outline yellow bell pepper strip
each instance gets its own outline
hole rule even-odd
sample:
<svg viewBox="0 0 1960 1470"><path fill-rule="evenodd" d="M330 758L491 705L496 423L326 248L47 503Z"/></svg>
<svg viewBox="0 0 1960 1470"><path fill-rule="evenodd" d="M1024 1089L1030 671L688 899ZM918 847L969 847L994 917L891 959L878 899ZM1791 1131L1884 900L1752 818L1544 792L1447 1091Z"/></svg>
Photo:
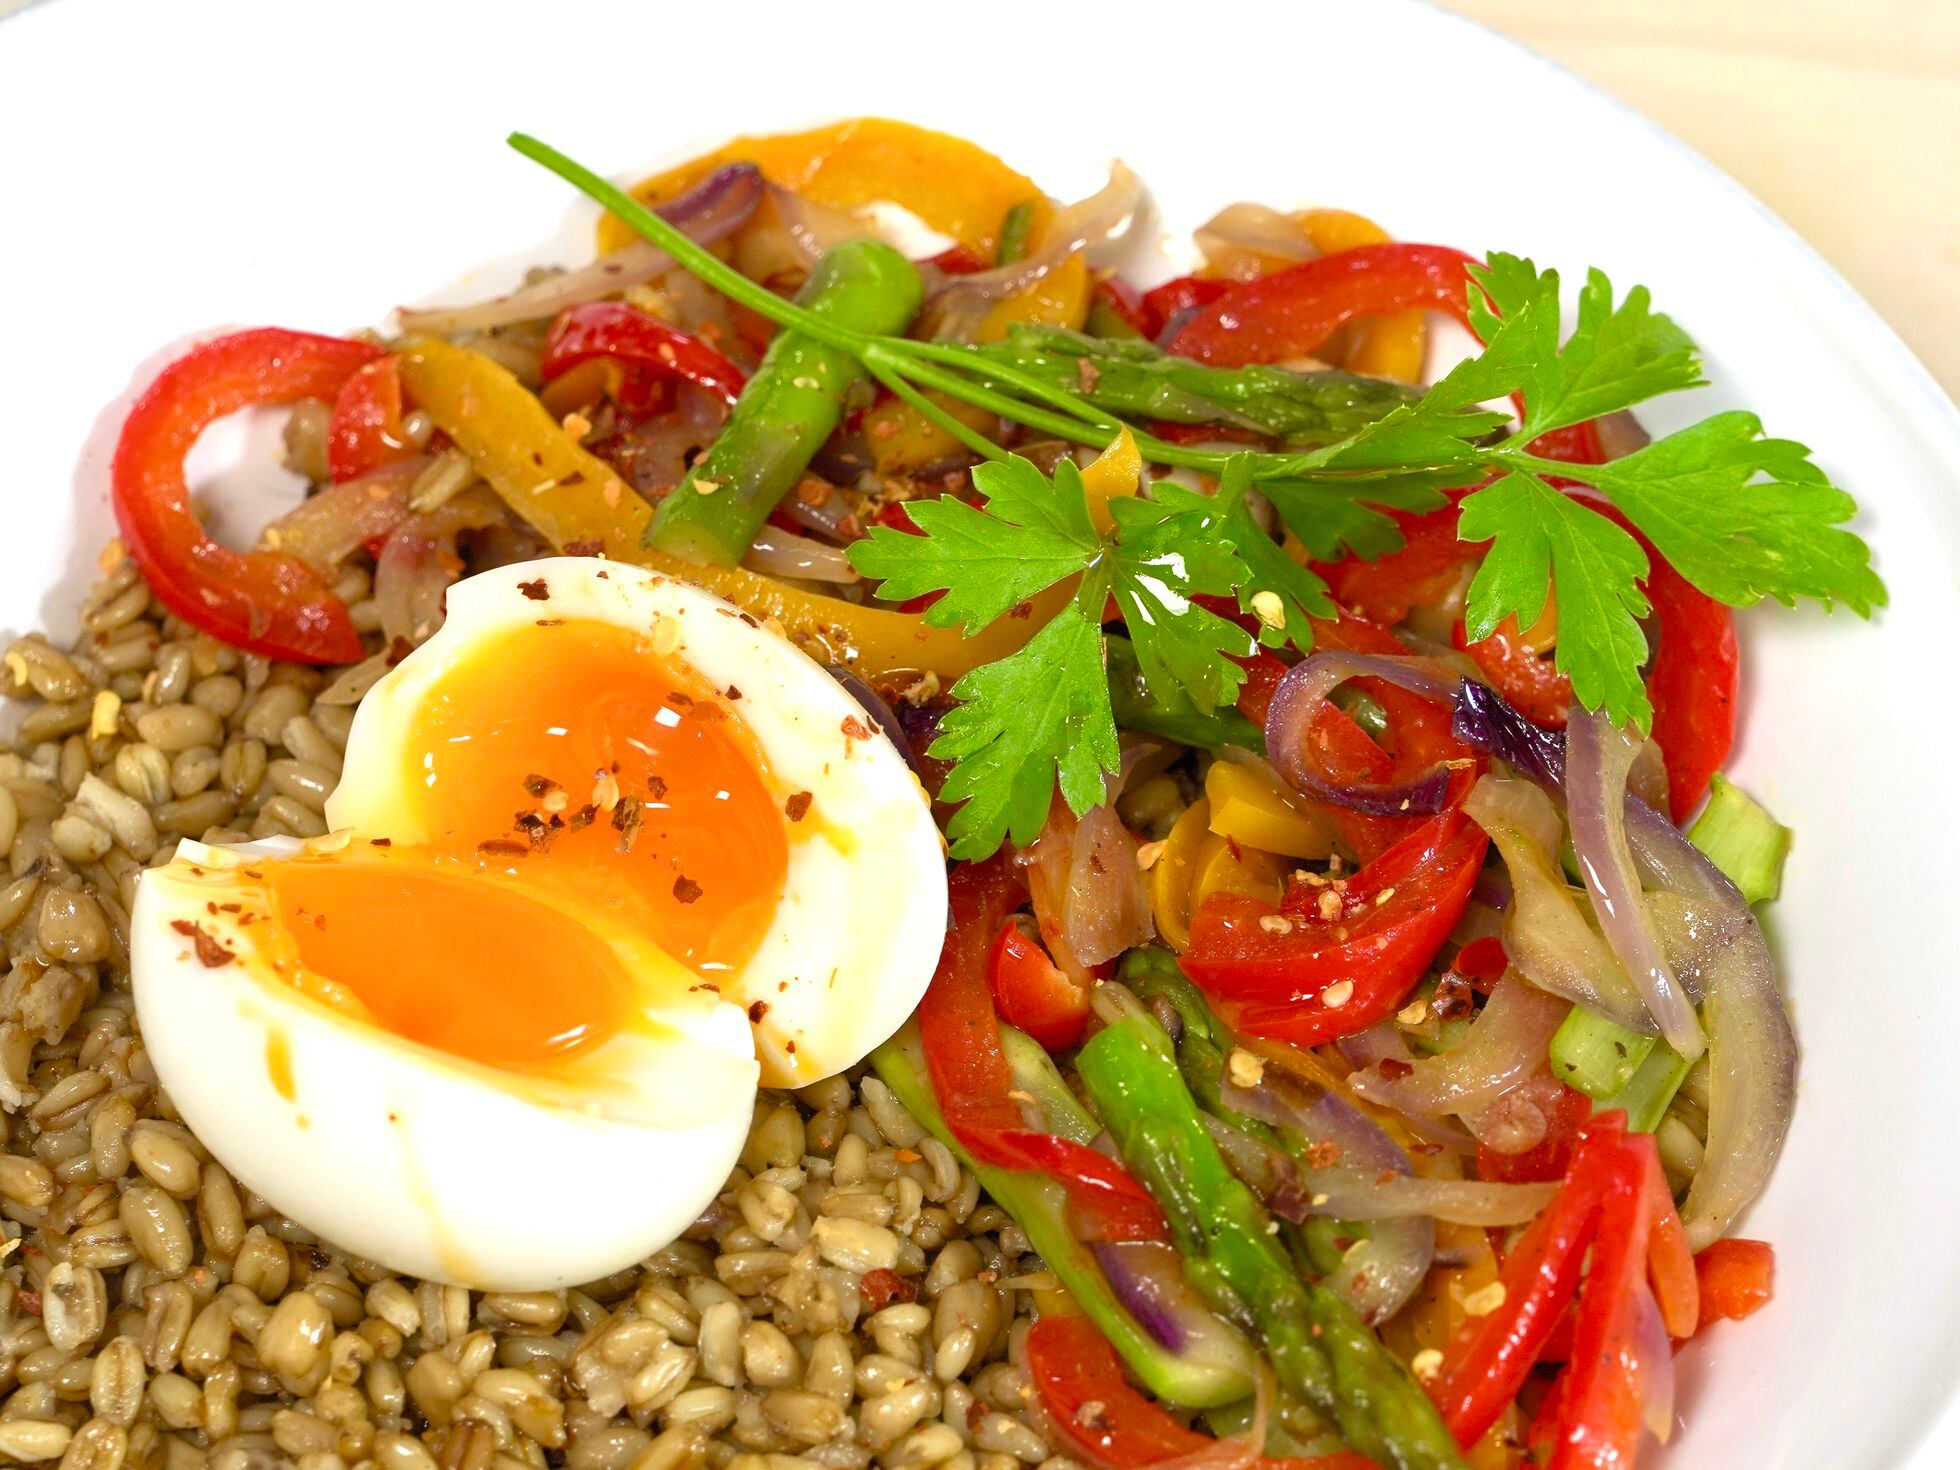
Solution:
<svg viewBox="0 0 1960 1470"><path fill-rule="evenodd" d="M774 618L792 640L872 678L930 672L948 683L975 667L1004 658L1022 646L1067 601L1071 588L1058 586L1034 600L1026 617L1007 616L965 638L958 629L932 628L916 615L871 608L804 591L739 568L694 566L640 545L652 509L605 462L584 449L508 369L479 353L436 341L415 342L400 354L403 385L416 403L454 442L503 501L558 550L591 550L698 585L765 621Z"/></svg>
<svg viewBox="0 0 1960 1470"><path fill-rule="evenodd" d="M977 145L957 137L894 120L866 116L798 133L738 138L716 150L641 181L631 192L650 206L678 196L724 163L753 162L769 181L834 210L855 211L875 202L891 202L908 210L927 225L967 246L984 260L993 258L1004 218L1016 205L1032 201L1030 236L1038 239L1052 210L1035 183ZM603 254L620 248L637 237L624 223L610 216L601 220L597 244Z"/></svg>
<svg viewBox="0 0 1960 1470"><path fill-rule="evenodd" d="M1110 535L1115 531L1115 522L1109 507L1111 498L1136 496L1139 492L1143 462L1131 431L1125 426L1107 449L1082 470L1082 480L1090 520L1099 534Z"/></svg>
<svg viewBox="0 0 1960 1470"><path fill-rule="evenodd" d="M1326 859L1333 850L1333 835L1328 825L1317 817L1308 804L1262 768L1219 759L1206 773L1205 788L1211 811L1209 830L1246 848L1297 859Z"/></svg>
<svg viewBox="0 0 1960 1470"><path fill-rule="evenodd" d="M1198 859L1209 838L1209 802L1202 797L1187 808L1173 825L1148 873L1147 890L1158 935L1171 949L1181 952L1189 944L1193 883Z"/></svg>
<svg viewBox="0 0 1960 1470"><path fill-rule="evenodd" d="M1342 365L1349 371L1415 384L1421 380L1426 346L1426 327L1422 311L1414 310L1357 322ZM1334 254L1364 245L1387 243L1392 238L1370 219L1343 209L1316 209L1303 212L1296 219L1319 255Z"/></svg>

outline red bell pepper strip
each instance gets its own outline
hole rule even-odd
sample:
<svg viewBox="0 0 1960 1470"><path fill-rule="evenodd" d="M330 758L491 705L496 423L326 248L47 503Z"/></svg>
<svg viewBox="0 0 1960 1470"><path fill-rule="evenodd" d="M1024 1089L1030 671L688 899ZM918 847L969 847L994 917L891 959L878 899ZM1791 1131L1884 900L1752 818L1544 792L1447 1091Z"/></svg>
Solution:
<svg viewBox="0 0 1960 1470"><path fill-rule="evenodd" d="M1189 1427L1129 1385L1116 1352L1085 1316L1052 1314L1041 1317L1030 1327L1025 1343L1027 1367L1036 1395L1053 1431L1072 1456L1097 1470L1129 1470L1218 1449L1220 1442ZM1375 1462L1352 1452L1301 1459L1258 1456L1247 1470L1376 1470Z"/></svg>
<svg viewBox="0 0 1960 1470"><path fill-rule="evenodd" d="M404 402L397 358L389 354L365 363L349 377L335 397L327 433L327 455L331 479L338 484L415 455L416 451L408 442L403 427Z"/></svg>
<svg viewBox="0 0 1960 1470"><path fill-rule="evenodd" d="M988 980L1000 1018L1026 1033L1050 1051L1066 1050L1081 1043L1089 1014L1088 990L1058 968L1038 941L1028 935L1013 918L1003 923L990 955Z"/></svg>
<svg viewBox="0 0 1960 1470"><path fill-rule="evenodd" d="M644 369L661 378L685 381L716 394L732 408L747 380L742 370L706 343L621 302L601 301L570 307L555 319L546 338L540 372L546 384L572 368L597 357L608 357Z"/></svg>
<svg viewBox="0 0 1960 1470"><path fill-rule="evenodd" d="M1577 1289L1587 1245L1594 1234L1602 1201L1600 1182L1593 1168L1580 1169L1576 1162L1563 1186L1506 1257L1499 1278L1505 1292L1497 1310L1465 1320L1445 1352L1444 1362L1429 1390L1458 1444L1468 1447L1481 1440L1516 1395L1544 1351ZM1624 1114L1606 1114L1588 1134L1595 1150L1624 1136Z"/></svg>
<svg viewBox="0 0 1960 1470"><path fill-rule="evenodd" d="M1664 1184L1651 1135L1627 1135L1623 1111L1597 1115L1581 1130L1562 1188L1506 1258L1499 1277L1504 1293L1495 1311L1467 1320L1452 1341L1431 1391L1459 1445L1472 1446L1492 1427L1536 1364L1554 1356L1554 1337L1565 1324L1573 1301L1567 1365L1533 1426L1533 1444L1544 1446L1551 1465L1564 1470L1630 1468L1642 1428L1639 1314L1653 1280L1664 1325L1674 1323L1689 1303L1677 1295L1685 1235Z"/></svg>
<svg viewBox="0 0 1960 1470"><path fill-rule="evenodd" d="M1167 329L1180 326L1199 310L1222 297L1233 288L1234 282L1183 276L1163 283L1142 293L1143 330L1155 342Z"/></svg>
<svg viewBox="0 0 1960 1470"><path fill-rule="evenodd" d="M1649 1282L1669 1337L1678 1340L1691 1336L1701 1323L1701 1292L1696 1263L1663 1172L1657 1166L1648 1172L1648 1207L1653 1224L1649 1262Z"/></svg>
<svg viewBox="0 0 1960 1470"><path fill-rule="evenodd" d="M916 1013L928 1068L946 1125L967 1152L983 1164L1052 1174L1064 1186L1082 1238L1093 1241L1168 1239L1164 1216L1152 1197L1120 1164L1089 1147L1030 1129L1010 1092L1013 1085L988 984L988 956L1000 927L1022 900L1023 879L1006 858L961 866L949 878L950 925L938 967Z"/></svg>
<svg viewBox="0 0 1960 1470"><path fill-rule="evenodd" d="M347 663L363 657L363 645L347 609L315 571L296 557L271 551L235 552L210 539L191 508L183 461L205 427L240 409L312 398L333 400L355 370L383 355L383 349L367 343L272 328L243 331L203 344L168 366L135 403L121 431L112 467L113 503L124 544L165 606L197 628L249 652L310 663Z"/></svg>
<svg viewBox="0 0 1960 1470"><path fill-rule="evenodd" d="M1766 1242L1726 1237L1713 1243L1693 1258L1700 1290L1698 1328L1719 1320L1742 1320L1771 1301L1774 1284L1774 1249Z"/></svg>
<svg viewBox="0 0 1960 1470"><path fill-rule="evenodd" d="M1660 1168L1649 1135L1636 1135L1596 1158L1601 1203L1552 1434L1553 1450L1549 1465L1557 1470L1630 1470L1643 1431L1637 1320L1646 1286L1652 1220L1649 1205L1648 1170Z"/></svg>
<svg viewBox="0 0 1960 1470"><path fill-rule="evenodd" d="M1313 356L1338 329L1356 318L1420 309L1447 313L1467 326L1467 268L1478 263L1475 258L1450 247L1399 242L1361 246L1312 259L1231 287L1211 300L1178 329L1166 345L1168 351L1215 365L1235 367Z"/></svg>
<svg viewBox="0 0 1960 1470"><path fill-rule="evenodd" d="M1401 1006L1461 917L1487 848L1486 836L1458 810L1438 815L1339 886L1294 883L1278 909L1257 899L1220 891L1206 895L1192 919L1190 943L1181 962L1188 976L1219 1002L1233 1028L1307 1047L1368 1028Z"/></svg>

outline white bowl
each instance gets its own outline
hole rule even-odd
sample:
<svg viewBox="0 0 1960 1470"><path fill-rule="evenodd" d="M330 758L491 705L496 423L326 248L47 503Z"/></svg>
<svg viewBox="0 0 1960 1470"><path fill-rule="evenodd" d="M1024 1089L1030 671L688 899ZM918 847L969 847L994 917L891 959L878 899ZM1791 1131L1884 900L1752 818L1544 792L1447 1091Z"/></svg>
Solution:
<svg viewBox="0 0 1960 1470"><path fill-rule="evenodd" d="M1946 894L1960 779L1944 745L1954 708L1951 643L1960 610L1960 418L1903 346L1817 257L1737 187L1663 134L1573 78L1476 26L1413 3L1246 4L1181 15L1000 0L981 8L656 6L571 0L535 7L346 0L292 9L231 0L61 0L0 23L0 257L7 293L0 396L16 574L0 587L0 626L63 625L107 532L106 453L127 397L190 335L250 322L344 331L470 272L469 290L488 292L555 230L557 259L585 252L591 216L557 182L501 146L520 127L621 175L731 136L876 110L973 136L1063 195L1085 192L1117 153L1140 171L1177 236L1231 199L1338 204L1375 216L1399 236L1526 252L1574 273L1597 263L1623 287L1638 281L1705 346L1716 385L1654 416L1661 426L1742 404L1801 440L1858 496L1894 605L1875 625L1774 610L1744 617L1745 705L1735 775L1799 832L1783 898L1771 917L1806 1055L1798 1118L1772 1188L1744 1225L1778 1247L1778 1298L1748 1324L1720 1326L1686 1350L1685 1430L1664 1462L1673 1469L1899 1467L1953 1389L1959 1352L1960 1256L1949 1248L1960 1192L1948 1130L1960 1111L1957 906ZM290 495L265 456L229 480ZM200 451L213 464L247 437L234 432Z"/></svg>

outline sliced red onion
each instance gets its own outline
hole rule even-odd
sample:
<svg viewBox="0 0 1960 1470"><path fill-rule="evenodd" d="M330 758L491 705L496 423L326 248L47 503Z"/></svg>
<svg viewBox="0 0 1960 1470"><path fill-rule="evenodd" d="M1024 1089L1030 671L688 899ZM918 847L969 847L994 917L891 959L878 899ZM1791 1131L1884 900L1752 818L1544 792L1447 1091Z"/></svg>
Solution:
<svg viewBox="0 0 1960 1470"><path fill-rule="evenodd" d="M849 213L816 203L791 190L770 183L767 188L770 205L804 271L810 272L829 249L845 240L869 233L866 224Z"/></svg>
<svg viewBox="0 0 1960 1470"><path fill-rule="evenodd" d="M1738 1214L1762 1191L1779 1153L1794 1109L1798 1050L1768 946L1753 912L1734 885L1658 811L1629 797L1626 808L1628 842L1650 886L1680 897L1699 917L1701 951L1698 963L1710 1065L1708 1127L1704 1160L1681 1212L1691 1246L1698 1251L1725 1233Z"/></svg>
<svg viewBox="0 0 1960 1470"><path fill-rule="evenodd" d="M1524 1185L1418 1178L1388 1170L1364 1170L1351 1167L1308 1168L1276 1147L1209 1115L1204 1121L1235 1174L1254 1191L1277 1217L1298 1223L1314 1216L1363 1222L1423 1218L1480 1226L1508 1226L1529 1222L1547 1205L1557 1185Z"/></svg>
<svg viewBox="0 0 1960 1470"><path fill-rule="evenodd" d="M672 270L673 259L649 241L636 241L586 266L555 275L488 301L465 306L400 309L399 318L404 335L440 335L483 330L552 316L568 307L610 296ZM749 220L764 195L764 181L759 169L748 163L731 163L713 172L687 194L656 207L656 213L701 245L713 244L727 237Z"/></svg>
<svg viewBox="0 0 1960 1470"><path fill-rule="evenodd" d="M825 666L827 672L860 704L917 774L919 768L916 753L903 725L889 704L863 679L842 666L831 664Z"/></svg>
<svg viewBox="0 0 1960 1470"><path fill-rule="evenodd" d="M1248 1089L1226 1079L1222 1085L1223 1098L1230 1108L1292 1131L1312 1145L1336 1145L1340 1164L1370 1175L1414 1173L1409 1156L1388 1134L1351 1103L1324 1088L1313 1086L1268 1067L1258 1085ZM1405 1305L1422 1283L1434 1255L1434 1222L1428 1216L1380 1220L1371 1225L1369 1236L1353 1245L1329 1281L1371 1326L1386 1320Z"/></svg>
<svg viewBox="0 0 1960 1470"><path fill-rule="evenodd" d="M1670 1439L1674 1423L1675 1383L1673 1348L1656 1301L1646 1279L1635 1281L1631 1329L1635 1392L1642 1407L1643 1425L1663 1445Z"/></svg>
<svg viewBox="0 0 1960 1470"><path fill-rule="evenodd" d="M1691 1245L1698 1250L1720 1237L1765 1184L1785 1139L1794 1107L1798 1047L1780 992L1773 960L1754 914L1735 886L1659 810L1629 793L1623 810L1627 843L1646 887L1683 899L1697 919L1686 949L1672 960L1681 976L1693 972L1701 987L1710 1066L1709 1129L1704 1159L1682 1211ZM1564 751L1560 737L1532 726L1494 690L1469 682L1460 687L1455 728L1459 738L1492 754L1555 792L1563 787Z"/></svg>
<svg viewBox="0 0 1960 1470"><path fill-rule="evenodd" d="M1351 810L1380 816L1433 815L1443 809L1452 772L1440 764L1409 782L1391 785L1360 783L1340 787L1321 777L1309 756L1311 725L1335 688L1356 677L1378 677L1439 703L1449 704L1455 669L1440 659L1362 654L1322 649L1288 671L1274 691L1265 726L1268 751L1281 775L1296 789L1312 798Z"/></svg>
<svg viewBox="0 0 1960 1470"><path fill-rule="evenodd" d="M1466 679L1456 687L1453 733L1459 741L1503 761L1526 778L1555 791L1562 787L1565 757L1564 740L1560 733L1542 728L1529 721L1496 690L1480 682Z"/></svg>
<svg viewBox="0 0 1960 1470"><path fill-rule="evenodd" d="M765 523L755 536L741 564L749 570L771 576L845 584L858 582L861 577L839 548L800 536Z"/></svg>
<svg viewBox="0 0 1960 1470"><path fill-rule="evenodd" d="M1151 1338L1174 1352L1182 1352L1190 1335L1189 1326L1193 1307L1202 1312L1185 1277L1176 1249L1161 1241L1096 1242L1091 1248L1116 1298Z"/></svg>
<svg viewBox="0 0 1960 1470"><path fill-rule="evenodd" d="M327 486L264 527L258 539L259 546L295 555L326 575L337 575L338 564L364 545L387 536L408 514L408 493L417 478L432 463L430 456L417 456L340 483Z"/></svg>
<svg viewBox="0 0 1960 1470"><path fill-rule="evenodd" d="M446 591L459 577L463 562L457 551L462 532L507 524L507 511L486 487L463 492L431 511L406 518L392 531L378 556L374 578L374 595L385 645L392 647L398 637L417 647L443 625Z"/></svg>
<svg viewBox="0 0 1960 1470"><path fill-rule="evenodd" d="M847 545L863 538L866 533L859 517L852 508L850 497L834 488L820 500L807 500L794 491L780 503L780 508L804 528L837 543Z"/></svg>
<svg viewBox="0 0 1960 1470"><path fill-rule="evenodd" d="M1362 1099L1405 1112L1437 1116L1472 1112L1496 1100L1542 1063L1552 1036L1570 1010L1569 1003L1535 988L1520 975L1508 972L1499 980L1461 1041L1443 1054L1388 1069L1370 1068L1353 1072L1348 1083Z"/></svg>
<svg viewBox="0 0 1960 1470"><path fill-rule="evenodd" d="M992 304L1022 294L1073 255L1084 252L1091 267L1106 263L1111 250L1139 215L1143 196L1140 178L1120 160L1112 163L1108 183L1098 192L1059 211L1047 226L1040 248L1019 261L975 273L951 277L926 305L926 316L935 323L936 334L968 341Z"/></svg>
<svg viewBox="0 0 1960 1470"><path fill-rule="evenodd" d="M1553 857L1562 827L1550 798L1529 782L1485 775L1468 794L1462 809L1486 831L1503 856L1513 888L1513 898L1504 915L1504 945L1511 964L1540 989L1588 1007L1633 1030L1653 1034L1654 1022L1607 944L1587 922Z"/></svg>
<svg viewBox="0 0 1960 1470"><path fill-rule="evenodd" d="M1294 218L1263 204L1240 202L1225 206L1194 232L1194 240L1210 267L1235 280L1250 279L1273 269L1275 261L1302 262L1316 253L1301 226Z"/></svg>
<svg viewBox="0 0 1960 1470"><path fill-rule="evenodd" d="M1603 715L1574 707L1566 732L1566 808L1574 852L1605 939L1669 1045L1685 1059L1694 1060L1705 1050L1706 1040L1693 1005L1668 962L1655 929L1625 837L1627 778L1638 746Z"/></svg>
<svg viewBox="0 0 1960 1470"><path fill-rule="evenodd" d="M1136 860L1137 842L1108 801L1077 818L1058 800L1037 842L1022 855L1028 867L1030 895L1038 927L1055 963L1079 983L1089 984L1092 968L1148 940L1154 932L1143 873Z"/></svg>

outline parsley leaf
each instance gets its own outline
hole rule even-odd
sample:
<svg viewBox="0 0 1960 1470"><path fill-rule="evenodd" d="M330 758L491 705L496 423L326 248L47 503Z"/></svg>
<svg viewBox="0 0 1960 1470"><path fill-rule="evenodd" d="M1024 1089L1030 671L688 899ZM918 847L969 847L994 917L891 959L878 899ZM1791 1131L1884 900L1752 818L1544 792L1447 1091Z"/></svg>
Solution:
<svg viewBox="0 0 1960 1470"><path fill-rule="evenodd" d="M957 762L940 793L945 801L961 803L947 827L952 857L977 861L1009 839L1021 847L1032 843L1045 823L1057 782L1072 811L1084 812L1104 799L1104 775L1118 770L1120 755L1098 618L1085 611L1084 598L1093 598L1098 611L1107 592L1103 577L1091 576L1077 597L1015 654L966 673L950 691L959 703L946 713L928 755Z"/></svg>
<svg viewBox="0 0 1960 1470"><path fill-rule="evenodd" d="M1236 625L1191 600L1197 595L1231 596L1246 579L1246 569L1233 545L1221 534L1222 512L1207 496L1180 508L1167 502L1125 497L1108 502L1116 527L1113 592L1148 685L1184 691L1203 710L1234 702L1246 672L1227 655L1248 656L1255 650L1252 638Z"/></svg>
<svg viewBox="0 0 1960 1470"><path fill-rule="evenodd" d="M1639 543L1617 525L1531 473L1519 471L1471 494L1462 501L1458 533L1463 540L1493 543L1468 590L1465 617L1470 640L1487 638L1508 615L1527 628L1543 615L1551 585L1558 587L1557 667L1571 678L1574 696L1589 709L1606 708L1614 721L1648 726L1652 711L1639 673L1649 651L1639 621L1650 609L1638 584L1649 568Z"/></svg>
<svg viewBox="0 0 1960 1470"><path fill-rule="evenodd" d="M1209 507L1217 519L1217 532L1236 552L1243 566L1235 590L1240 610L1260 619L1259 642L1268 647L1282 647L1290 643L1303 653L1312 650L1311 618L1333 618L1337 610L1323 578L1288 554L1256 523L1245 498L1251 483L1250 455L1236 455L1227 463L1214 496L1208 497L1164 480L1151 489L1154 499L1174 507ZM1270 592L1280 599L1277 625L1269 621L1253 603L1260 592ZM1356 505L1351 508L1370 522L1379 521L1399 545L1399 533L1390 519Z"/></svg>
<svg viewBox="0 0 1960 1470"><path fill-rule="evenodd" d="M1757 417L1733 410L1712 417L1613 462L1585 469L1585 477L1614 501L1683 575L1712 597L1735 606L1747 606L1768 595L1787 605L1804 596L1828 605L1840 600L1863 616L1887 601L1885 586L1869 566L1869 550L1858 537L1837 527L1856 511L1852 498L1831 484L1800 443L1765 438Z"/></svg>
<svg viewBox="0 0 1960 1470"><path fill-rule="evenodd" d="M975 467L972 480L986 499L985 513L952 496L908 502L907 510L923 537L881 526L850 548L849 561L862 575L881 580L879 595L894 602L941 590L946 594L923 614L930 625L980 628L1055 583L1088 567L1100 553L1102 541L1091 524L1080 474L1072 462L1064 461L1052 483L1033 463L1019 456Z"/></svg>

